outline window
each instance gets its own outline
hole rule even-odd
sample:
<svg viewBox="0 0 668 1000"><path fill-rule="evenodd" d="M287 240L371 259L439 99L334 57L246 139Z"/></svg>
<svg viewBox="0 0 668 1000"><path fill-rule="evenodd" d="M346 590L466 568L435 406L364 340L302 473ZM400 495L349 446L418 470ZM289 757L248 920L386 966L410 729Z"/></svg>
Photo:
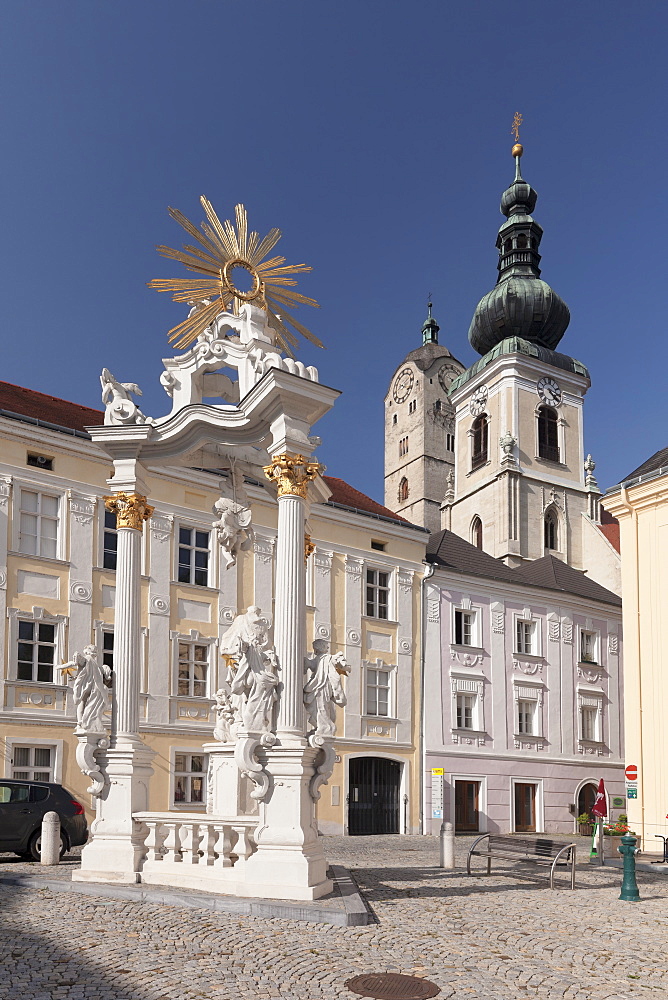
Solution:
<svg viewBox="0 0 668 1000"><path fill-rule="evenodd" d="M595 742L599 742L599 732L598 719L599 713L597 708L589 705L581 705L580 712L581 739L588 741Z"/></svg>
<svg viewBox="0 0 668 1000"><path fill-rule="evenodd" d="M178 642L178 675L177 694L194 697L207 697L208 645L191 642Z"/></svg>
<svg viewBox="0 0 668 1000"><path fill-rule="evenodd" d="M440 412L442 408L442 401L440 400L436 400L434 404L434 409L436 412Z"/></svg>
<svg viewBox="0 0 668 1000"><path fill-rule="evenodd" d="M474 722L476 703L476 694L463 694L459 693L456 698L456 729L475 729Z"/></svg>
<svg viewBox="0 0 668 1000"><path fill-rule="evenodd" d="M517 733L525 735L534 735L535 725L534 726L536 702L531 700L519 700L517 703Z"/></svg>
<svg viewBox="0 0 668 1000"><path fill-rule="evenodd" d="M481 520L477 515L473 520L471 526L471 543L479 549L483 549L483 529Z"/></svg>
<svg viewBox="0 0 668 1000"><path fill-rule="evenodd" d="M403 477L400 481L399 486L398 497L399 503L404 502L408 499L409 493L409 486L407 478Z"/></svg>
<svg viewBox="0 0 668 1000"><path fill-rule="evenodd" d="M28 452L26 460L26 464L29 466L39 468L46 471L53 471L53 458L38 454Z"/></svg>
<svg viewBox="0 0 668 1000"><path fill-rule="evenodd" d="M180 527L179 532L178 569L178 582L193 584L200 586L208 586L209 550L210 532L193 528Z"/></svg>
<svg viewBox="0 0 668 1000"><path fill-rule="evenodd" d="M454 614L454 623L455 627L454 634L454 641L456 645L477 645L476 624L476 612L455 609Z"/></svg>
<svg viewBox="0 0 668 1000"><path fill-rule="evenodd" d="M116 513L111 511L105 510L104 522L103 545L103 568L112 570L116 570L117 566L117 526Z"/></svg>
<svg viewBox="0 0 668 1000"><path fill-rule="evenodd" d="M446 435L446 450L451 451L449 452L454 452L455 448L455 438L454 434L448 433Z"/></svg>
<svg viewBox="0 0 668 1000"><path fill-rule="evenodd" d="M408 452L408 436L404 436L406 437L401 438L399 442L399 456L401 457L405 456Z"/></svg>
<svg viewBox="0 0 668 1000"><path fill-rule="evenodd" d="M12 778L19 780L53 782L53 768L55 756L55 748L39 746L20 746L14 745L12 763Z"/></svg>
<svg viewBox="0 0 668 1000"><path fill-rule="evenodd" d="M535 639L535 623L531 621L521 620L517 620L516 625L516 652L521 653L535 655L537 650Z"/></svg>
<svg viewBox="0 0 668 1000"><path fill-rule="evenodd" d="M580 631L580 662L596 664L598 661L598 637L597 633L590 631L583 630Z"/></svg>
<svg viewBox="0 0 668 1000"><path fill-rule="evenodd" d="M553 408L545 406L541 406L538 411L538 449L539 457L555 462L559 462L558 430L557 413Z"/></svg>
<svg viewBox="0 0 668 1000"><path fill-rule="evenodd" d="M199 804L204 802L206 773L208 765L207 755L199 753L176 753L174 767L174 804Z"/></svg>
<svg viewBox="0 0 668 1000"><path fill-rule="evenodd" d="M366 616L387 620L389 603L389 573L373 569L366 569Z"/></svg>
<svg viewBox="0 0 668 1000"><path fill-rule="evenodd" d="M390 714L390 671L376 668L367 668L366 681L366 715L388 717Z"/></svg>
<svg viewBox="0 0 668 1000"><path fill-rule="evenodd" d="M21 489L20 494L19 551L26 554L53 558L57 558L58 521L59 497Z"/></svg>
<svg viewBox="0 0 668 1000"><path fill-rule="evenodd" d="M379 551L385 551L386 543L382 541L372 539L370 543L370 548Z"/></svg>
<svg viewBox="0 0 668 1000"><path fill-rule="evenodd" d="M56 637L56 625L29 620L18 620L18 653L17 676L18 680L35 681L49 683L53 683L53 669L55 657Z"/></svg>
<svg viewBox="0 0 668 1000"><path fill-rule="evenodd" d="M398 416L396 413L393 415L393 419L392 421L393 425L396 425L398 421Z"/></svg>
<svg viewBox="0 0 668 1000"><path fill-rule="evenodd" d="M545 513L544 520L544 544L546 550L557 550L558 546L557 541L558 537L557 526L557 516L553 510L549 510Z"/></svg>
<svg viewBox="0 0 668 1000"><path fill-rule="evenodd" d="M517 235L516 245L517 249L526 249L528 245L527 235L523 234Z"/></svg>
<svg viewBox="0 0 668 1000"><path fill-rule="evenodd" d="M487 462L488 454L488 422L487 418L484 414L477 417L472 426L472 435L473 439L472 458L471 466L472 470L479 468Z"/></svg>
<svg viewBox="0 0 668 1000"><path fill-rule="evenodd" d="M412 400L409 404L409 408L408 409L410 415L416 411L417 404L417 400Z"/></svg>
<svg viewBox="0 0 668 1000"><path fill-rule="evenodd" d="M103 664L109 667L113 670L114 664L113 658L114 642L114 632L106 629L102 633L102 647L101 652Z"/></svg>

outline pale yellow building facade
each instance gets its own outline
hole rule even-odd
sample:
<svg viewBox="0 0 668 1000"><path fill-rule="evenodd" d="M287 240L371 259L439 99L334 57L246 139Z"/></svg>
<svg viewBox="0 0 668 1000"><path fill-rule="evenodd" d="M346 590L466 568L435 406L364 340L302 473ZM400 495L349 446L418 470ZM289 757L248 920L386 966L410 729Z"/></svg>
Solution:
<svg viewBox="0 0 668 1000"><path fill-rule="evenodd" d="M115 526L104 506L110 461L92 444L83 427L101 424L103 413L0 382L0 612L4 625L0 630L2 762L3 776L60 782L73 791L93 818L88 782L76 764L71 679L59 667L92 641L105 661L113 665ZM338 710L335 769L318 805L318 823L324 833L349 833L351 807L354 831L364 833L365 802L381 785L388 800L391 833L415 833L419 825L418 707L420 647L419 596L427 534L339 480L327 477L331 500L311 507L309 527L314 550L307 562L307 648L316 638L328 639L332 652L342 651L351 669L345 685L348 705ZM141 736L155 753L149 810L206 810L207 762L202 746L213 739L215 695L227 667L217 648L236 613L256 604L271 622L275 589L281 585L274 571L278 505L268 484L248 478L244 487L251 502L254 539L233 568L226 568L212 531L213 505L220 495L222 474L178 468L149 471L148 497L155 510L143 533L141 600L142 639Z"/></svg>
<svg viewBox="0 0 668 1000"><path fill-rule="evenodd" d="M668 834L668 731L666 727L668 712L668 648L665 641L666 623L668 619L668 449L663 449L642 465L623 482L609 491L601 501L606 510L619 520L625 653L624 670L626 764L637 767L637 782L627 782L627 803L630 828L642 837L643 850L661 850L662 841L654 838Z"/></svg>

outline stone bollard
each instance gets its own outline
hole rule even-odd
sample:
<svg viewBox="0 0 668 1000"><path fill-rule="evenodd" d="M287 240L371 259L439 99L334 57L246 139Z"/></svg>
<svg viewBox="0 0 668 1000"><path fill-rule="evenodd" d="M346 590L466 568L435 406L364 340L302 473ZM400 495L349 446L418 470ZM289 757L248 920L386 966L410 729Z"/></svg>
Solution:
<svg viewBox="0 0 668 1000"><path fill-rule="evenodd" d="M60 831L60 819L58 813L51 811L45 814L42 821L41 834L41 841L40 864L52 866L58 864L60 859L61 842Z"/></svg>
<svg viewBox="0 0 668 1000"><path fill-rule="evenodd" d="M455 840L453 824L448 822L441 823L439 839L440 839L440 860L439 867L447 869L455 869L455 861L454 852Z"/></svg>
<svg viewBox="0 0 668 1000"><path fill-rule="evenodd" d="M627 901L639 901L640 897L636 879L636 869L635 856L637 852L636 846L637 840L634 836L626 835L622 837L622 845L618 848L618 852L623 856L623 880L619 899Z"/></svg>

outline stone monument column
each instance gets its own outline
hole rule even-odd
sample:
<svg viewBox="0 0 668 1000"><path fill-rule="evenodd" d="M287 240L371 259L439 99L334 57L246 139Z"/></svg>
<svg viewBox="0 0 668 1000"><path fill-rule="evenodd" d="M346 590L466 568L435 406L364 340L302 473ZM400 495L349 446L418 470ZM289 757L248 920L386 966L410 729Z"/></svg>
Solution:
<svg viewBox="0 0 668 1000"><path fill-rule="evenodd" d="M116 707L116 731L111 733L111 747L98 757L105 784L97 801L97 816L91 827L91 839L82 852L81 870L73 872L73 879L82 881L137 882L144 851L141 826L132 817L133 813L148 810L148 783L153 772L150 764L155 753L144 745L139 736L139 698L141 678L140 639L140 584L142 529L153 510L142 493L119 491L104 500L106 507L117 515L118 553L116 575L113 694Z"/></svg>

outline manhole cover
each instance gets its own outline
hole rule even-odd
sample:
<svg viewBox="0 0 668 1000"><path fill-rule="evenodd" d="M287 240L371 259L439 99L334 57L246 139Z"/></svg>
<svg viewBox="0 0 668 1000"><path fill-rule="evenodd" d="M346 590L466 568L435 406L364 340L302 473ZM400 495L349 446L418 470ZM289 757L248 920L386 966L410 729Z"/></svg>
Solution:
<svg viewBox="0 0 668 1000"><path fill-rule="evenodd" d="M426 1000L435 996L440 992L440 988L428 981L420 978L393 973L368 973L349 979L345 984L350 990L364 997L376 998L374 1000Z"/></svg>

